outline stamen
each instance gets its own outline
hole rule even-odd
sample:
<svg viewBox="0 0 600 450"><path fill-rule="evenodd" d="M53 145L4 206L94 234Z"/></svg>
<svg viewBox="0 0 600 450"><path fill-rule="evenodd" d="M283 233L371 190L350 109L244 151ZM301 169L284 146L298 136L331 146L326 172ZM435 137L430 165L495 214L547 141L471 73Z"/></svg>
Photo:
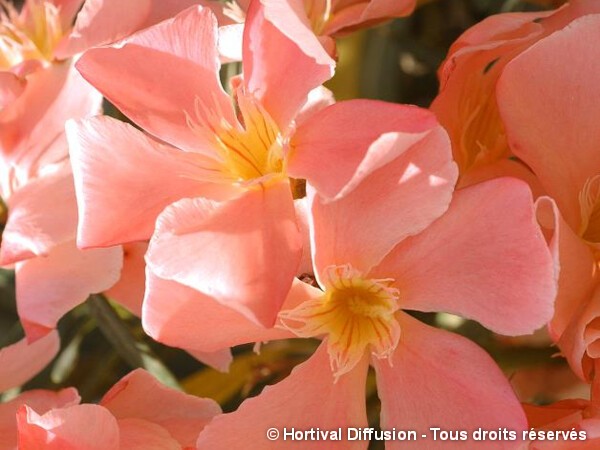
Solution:
<svg viewBox="0 0 600 450"><path fill-rule="evenodd" d="M214 147L216 155L222 166L221 173L227 178L235 182L245 182L260 178L271 173L280 173L284 171L283 152L283 142L277 124L254 98L238 91L237 100L241 118L233 124L225 120L218 101L214 98L211 106L206 105L196 98L193 118L185 111L187 124L193 132L206 141L210 142Z"/></svg>
<svg viewBox="0 0 600 450"><path fill-rule="evenodd" d="M393 279L368 279L349 265L328 267L325 271L324 276L325 292L322 297L305 302L294 309L280 312L279 317L283 326L301 337L327 337L328 347L332 369L336 379L353 368L362 358L367 350L379 358L386 358L391 361L391 356L398 343L400 335L400 327L394 315L398 308L398 290L391 286Z"/></svg>

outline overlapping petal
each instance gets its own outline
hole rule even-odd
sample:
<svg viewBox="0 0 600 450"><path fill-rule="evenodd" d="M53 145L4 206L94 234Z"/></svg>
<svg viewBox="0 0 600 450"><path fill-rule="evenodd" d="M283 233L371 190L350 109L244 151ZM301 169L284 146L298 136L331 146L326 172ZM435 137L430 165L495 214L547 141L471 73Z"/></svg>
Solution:
<svg viewBox="0 0 600 450"><path fill-rule="evenodd" d="M59 337L57 331L52 331L43 338L33 343L28 343L25 338L16 343L0 350L0 392L22 385L39 372L55 357L58 352L60 345Z"/></svg>
<svg viewBox="0 0 600 450"><path fill-rule="evenodd" d="M600 71L600 63L596 57L596 48L594 44L600 37L599 31L600 15L590 15L573 21L569 26L550 35L529 48L507 65L498 83L498 103L507 131L510 145L514 153L533 169L548 194L555 199L564 218L576 232L580 232L581 216L579 196L587 180L600 173L600 160L597 154L597 144L600 140L600 131L596 125L600 112L600 89L589 74ZM564 63L565 59L569 61L568 67Z"/></svg>
<svg viewBox="0 0 600 450"><path fill-rule="evenodd" d="M86 300L91 293L98 293L110 288L118 280L122 264L122 248L118 248L79 250L72 240L53 248L46 257L34 258L18 263L16 267L16 292L18 313L28 338L30 342L43 336L56 326L59 319L72 308Z"/></svg>
<svg viewBox="0 0 600 450"><path fill-rule="evenodd" d="M243 71L246 89L259 100L282 130L287 130L293 118L307 100L307 96L312 89L316 88L333 76L334 61L329 57L312 34L309 33L301 26L299 16L292 12L287 18L285 27L277 27L266 18L267 11L259 0L250 4L244 32L243 53Z"/></svg>
<svg viewBox="0 0 600 450"><path fill-rule="evenodd" d="M144 329L151 336L157 340L168 345L199 350L205 352L211 352L246 343L267 341L295 336L291 332L277 328L265 328L255 324L233 309L222 305L193 289L173 281L165 280L148 271L147 276L147 287L142 316ZM293 308L302 302L321 295L321 291L295 279L283 307Z"/></svg>
<svg viewBox="0 0 600 450"><path fill-rule="evenodd" d="M8 200L9 217L2 235L2 242L0 248L0 265L7 265L36 256L47 256L55 246L72 241L76 231L77 223L77 208L72 175L69 170L60 170L58 173L34 179L12 195Z"/></svg>
<svg viewBox="0 0 600 450"><path fill-rule="evenodd" d="M221 203L199 198L181 200L169 207L160 215L146 258L147 264L154 273L164 279L176 281L197 290L234 309L257 323L272 326L290 287L300 262L302 249L302 238L299 232L288 182L281 180L271 180L253 187L234 199Z"/></svg>
<svg viewBox="0 0 600 450"><path fill-rule="evenodd" d="M446 311L479 321L483 325L502 334L528 334L547 323L552 316L556 288L555 269L552 257L537 223L530 191L524 183L515 179L506 178L489 181L457 192L448 211L421 234L403 241L373 270L372 277L394 277L402 308L424 311Z"/></svg>
<svg viewBox="0 0 600 450"><path fill-rule="evenodd" d="M201 178L214 176L215 162L195 153L188 153L160 143L129 125L108 117L97 117L85 121L68 123L67 129L79 207L78 244L83 247L108 246L126 242L149 239L154 229L156 219L165 207L179 199L187 197L204 196L221 198L234 189L212 183L206 183Z"/></svg>
<svg viewBox="0 0 600 450"><path fill-rule="evenodd" d="M234 123L234 112L228 97L221 87L218 75L220 67L216 44L218 37L216 21L209 9L193 6L173 18L136 34L118 46L92 49L86 52L77 63L77 67L84 77L89 81L134 122L155 136L181 148L212 154L211 142L194 132L188 124L186 114L194 116L197 103L230 123Z"/></svg>
<svg viewBox="0 0 600 450"><path fill-rule="evenodd" d="M527 427L527 421L519 403L507 380L491 358L481 349L465 338L448 332L430 327L401 312L398 316L402 330L400 342L392 357L392 366L385 360L373 360L377 376L378 394L381 399L381 429L390 429L401 426L405 430L415 430L419 436L424 433L429 436L426 443L420 439L416 441L392 441L385 443L388 450L405 449L423 449L425 444L427 449L465 449L466 441L433 440L430 427L438 427L445 430L465 430L469 432L468 442L473 442L471 433L479 428L486 430L496 430L502 428L519 432ZM499 441L485 440L485 448L507 450L520 448L521 441Z"/></svg>
<svg viewBox="0 0 600 450"><path fill-rule="evenodd" d="M451 159L451 152L447 136L441 128L436 128L415 143L401 133L387 133L372 144L369 151L390 162L380 167L374 167L356 187L337 201L328 201L312 191L309 195L312 199L312 244L315 268L320 275L328 265L340 265L349 262L364 273L379 262L397 243L409 236L419 233L445 212L450 203L457 171Z"/></svg>
<svg viewBox="0 0 600 450"><path fill-rule="evenodd" d="M102 399L100 404L113 414L121 426L124 420L131 419L137 419L158 425L168 432L183 448L193 446L199 433L203 428L213 417L221 412L220 406L212 400L195 397L164 386L146 371L139 369L130 373L113 386ZM134 423L128 422L132 428Z"/></svg>
<svg viewBox="0 0 600 450"><path fill-rule="evenodd" d="M37 450L41 448L52 450L119 450L119 430L117 421L108 410L99 405L83 404L49 411L41 415L28 406L24 406L18 411L17 415L19 450Z"/></svg>
<svg viewBox="0 0 600 450"><path fill-rule="evenodd" d="M423 109L414 107L369 100L352 100L335 104L318 112L305 121L298 128L290 143L291 149L289 157L288 170L292 177L307 179L325 198L336 198L349 192L373 171L381 167L406 149L420 141L438 125L433 114ZM394 147L372 144L384 134L397 133L398 141ZM356 120L360 116L360 126L356 126Z"/></svg>
<svg viewBox="0 0 600 450"><path fill-rule="evenodd" d="M323 430L336 430L340 427L365 427L367 423L364 402L364 397L367 368L366 358L351 372L343 376L334 384L325 342L307 361L297 366L286 379L275 385L266 387L259 396L246 400L235 412L216 417L199 436L197 443L197 449L211 448L216 450L247 446L249 441L258 448L265 450L282 448L284 429L306 430L317 427ZM326 441L327 448L336 449L367 449L368 441L344 441ZM303 449L310 450L323 448L323 441L314 440L298 441ZM267 439L267 431L271 428L275 428L281 432L280 438L272 441Z"/></svg>

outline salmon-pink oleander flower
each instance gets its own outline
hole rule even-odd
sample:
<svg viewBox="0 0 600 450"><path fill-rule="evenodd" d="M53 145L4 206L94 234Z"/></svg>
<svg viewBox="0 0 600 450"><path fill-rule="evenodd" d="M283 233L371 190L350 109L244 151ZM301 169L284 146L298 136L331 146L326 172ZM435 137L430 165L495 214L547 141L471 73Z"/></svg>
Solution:
<svg viewBox="0 0 600 450"><path fill-rule="evenodd" d="M591 43L598 38L600 3L596 1L576 0L553 12L505 14L491 17L467 31L453 46L446 62L440 70L441 90L432 107L449 131L464 186L507 173L527 180L537 195L547 194L556 201L557 210L544 200L539 204L545 210L546 226L553 234L560 276L555 315L550 325L551 334L577 374L590 381L594 350L590 347L596 327L593 311L597 309L595 292L598 288L598 259L600 187L600 160L597 156L598 88L590 74L600 70L596 62L596 50Z"/></svg>
<svg viewBox="0 0 600 450"><path fill-rule="evenodd" d="M457 192L447 212L456 176L446 135L426 111L394 104L396 116L404 116L406 130L411 121L421 134L384 132L364 153L348 147L355 170L341 170L334 181L316 176L322 190L307 186L312 213L310 223L314 267L321 290L296 281L279 316L285 326L265 330L192 289L148 271L148 287L143 309L144 328L168 342L187 342L206 351L241 343L299 336L325 338L319 350L285 380L242 404L236 412L215 418L198 439L198 448L230 448L250 439L266 448L285 448L285 441L268 442L264 434L269 427L332 428L365 425L364 386L369 359L376 369L382 406L382 428L397 427L427 431L432 423L450 428L523 428L527 426L519 404L503 376L488 356L466 339L424 325L402 310L447 311L475 319L491 329L506 334L528 333L541 326L551 317L555 284L553 260L537 224L531 195L525 183L511 179L496 180ZM366 442L341 442L338 448L366 448ZM327 128L325 108L313 119ZM388 104L365 102L373 108L393 108ZM324 152L321 163L333 162L335 157ZM308 448L317 448L318 442L302 442ZM502 443L495 448L518 448L512 444ZM442 444L428 441L428 448Z"/></svg>
<svg viewBox="0 0 600 450"><path fill-rule="evenodd" d="M244 80L235 87L234 98L239 114L220 84L218 76L217 31L214 17L208 9L194 7L111 48L92 49L77 63L81 73L134 121L162 141L157 140L115 120L104 117L71 124L68 128L80 210L79 243L82 247L105 246L152 238L146 259L148 264L162 276L180 281L234 307L258 322L271 325L288 291L301 259L301 238L296 221L287 169L289 139L295 128L294 118L307 101L309 93L332 75L333 62L321 48L316 56L305 53L264 19L260 5L256 2L246 21L244 44Z"/></svg>
<svg viewBox="0 0 600 450"><path fill-rule="evenodd" d="M192 448L199 433L208 422L222 410L213 400L191 396L164 386L146 371L138 369L125 376L108 391L97 405L72 403L39 410L36 403L29 404L26 402L17 410L16 421L19 449L32 450L41 448L62 450L66 449L139 450L151 448L182 450Z"/></svg>
<svg viewBox="0 0 600 450"><path fill-rule="evenodd" d="M68 161L68 149L64 133L65 122L71 118L80 118L99 112L102 97L73 69L73 59L59 60L55 50L69 34L72 19L81 2L71 1L27 0L19 13L9 3L3 4L0 28L1 89L5 94L11 85L4 82L17 77L22 88L3 99L0 109L0 195L8 210L8 218L3 234L0 249L0 266L16 269L17 310L29 341L42 337L52 329L63 314L86 299L90 293L107 289L118 279L121 263L121 248L95 250L82 252L75 247L77 212L71 171Z"/></svg>
<svg viewBox="0 0 600 450"><path fill-rule="evenodd" d="M58 333L54 331L30 345L23 339L16 343L0 349L0 394L9 389L21 386L44 368L57 354L60 346ZM10 400L0 404L0 450L17 450L17 441L16 414L18 409L25 404L30 405L38 411L43 414L50 409L77 404L80 399L75 389L70 388L56 392L41 390L34 390L23 393Z"/></svg>
<svg viewBox="0 0 600 450"><path fill-rule="evenodd" d="M318 43L332 55L336 54L335 38L349 33L355 30L375 25L390 19L405 16L411 13L416 4L416 0L259 0L265 9L265 19L301 45L307 47ZM247 2L232 2L239 5L242 12Z"/></svg>
<svg viewBox="0 0 600 450"><path fill-rule="evenodd" d="M582 2L564 8L565 14L573 7L576 16L564 27L544 38L508 62L499 79L496 95L500 113L512 152L531 168L545 192L555 200L557 205L555 238L560 255L561 272L556 312L551 324L550 331L575 372L582 378L590 380L593 373L593 360L600 355L597 349L597 323L599 315L600 211L600 160L598 156L599 133L596 125L599 112L600 89L589 74L600 71L600 66L597 62L597 50L591 43L599 38L600 12L598 2ZM569 66L562 64L559 60L568 58ZM535 77L530 71L535 69Z"/></svg>
<svg viewBox="0 0 600 450"><path fill-rule="evenodd" d="M594 0L575 0L554 11L498 14L487 18L466 31L451 47L448 56L439 69L440 91L432 106L440 121L448 131L452 141L454 156L459 166L462 185L467 185L480 179L494 177L498 171L528 179L528 169L515 161L505 161L512 153L506 138L506 131L498 110L496 87L498 80L508 63L535 43L568 26L576 18L600 12L600 4Z"/></svg>
<svg viewBox="0 0 600 450"><path fill-rule="evenodd" d="M336 203L313 196L313 235L315 270L324 293L279 314L286 328L301 337L325 337L322 348L286 380L245 403L234 413L216 418L199 437L198 448L225 448L240 443L232 433L223 441L224 430L235 428L246 437L251 436L265 443L264 448L287 448L289 442L267 443L262 436L268 427L327 428L365 426L364 386L369 358L376 371L379 395L382 402L382 429L399 428L427 432L433 423L447 429L508 428L516 431L527 427L524 415L509 385L491 359L471 342L450 333L428 327L402 310L445 310L474 318L494 330L509 334L530 332L550 318L555 289L553 262L536 222L530 192L525 184L511 179L492 181L457 192L449 210L420 234L405 238L374 258L360 258L365 242L361 235L367 227L372 234L382 229L369 226L368 211L362 204L365 218L358 216L352 205L369 191L374 180L369 179ZM462 448L463 444L428 440L426 448ZM400 442L387 442L387 448L422 448L423 442ZM520 448L521 442L489 442L490 448ZM367 442L340 443L340 448L366 448ZM333 230L338 236L334 247L327 244ZM342 227L352 221L358 222L362 227Z"/></svg>

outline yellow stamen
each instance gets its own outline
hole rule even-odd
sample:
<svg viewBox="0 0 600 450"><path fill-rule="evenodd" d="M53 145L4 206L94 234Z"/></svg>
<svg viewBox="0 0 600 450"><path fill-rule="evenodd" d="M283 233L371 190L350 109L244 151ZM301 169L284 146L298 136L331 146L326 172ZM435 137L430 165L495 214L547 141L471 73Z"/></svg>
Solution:
<svg viewBox="0 0 600 450"><path fill-rule="evenodd" d="M322 297L305 302L293 310L282 311L279 316L283 325L301 337L327 336L328 348L331 360L332 369L336 378L351 370L362 358L368 349L379 358L390 358L399 341L400 327L393 314L398 310L398 290L391 287L392 279L370 279L363 277L361 273L348 265L327 267L324 283L326 291Z"/></svg>
<svg viewBox="0 0 600 450"><path fill-rule="evenodd" d="M231 180L241 182L254 180L273 173L282 173L284 169L283 150L283 142L277 125L267 112L253 97L239 93L237 98L242 123L231 124L223 118L224 116L219 110L213 111L201 104L199 100L196 101L195 120L186 113L188 124L191 129L199 135L213 142L218 155L222 162L222 174Z"/></svg>
<svg viewBox="0 0 600 450"><path fill-rule="evenodd" d="M55 48L64 35L64 31L61 22L60 12L57 6L50 2L43 0L28 0L25 9L20 14L8 1L0 0L0 69L8 69L28 60L39 60L52 61Z"/></svg>

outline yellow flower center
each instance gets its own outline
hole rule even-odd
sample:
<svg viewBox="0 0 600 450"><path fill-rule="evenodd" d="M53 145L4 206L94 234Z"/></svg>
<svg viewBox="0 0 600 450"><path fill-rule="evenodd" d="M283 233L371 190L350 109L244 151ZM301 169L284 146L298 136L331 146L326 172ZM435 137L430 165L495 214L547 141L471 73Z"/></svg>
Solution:
<svg viewBox="0 0 600 450"><path fill-rule="evenodd" d="M221 161L221 174L234 181L241 182L254 180L273 173L280 173L284 172L283 141L279 129L276 123L264 109L253 97L240 93L237 98L240 116L240 123L231 124L223 118L222 113L209 111L196 102L196 121L187 116L188 124L194 132L207 137L213 142L217 155Z"/></svg>
<svg viewBox="0 0 600 450"><path fill-rule="evenodd" d="M62 27L59 8L50 2L42 0L28 0L24 11L19 14L11 3L0 0L0 69L8 69L25 61L36 59L49 61L53 60L53 53L58 43L62 38L64 34Z"/></svg>
<svg viewBox="0 0 600 450"><path fill-rule="evenodd" d="M361 360L368 349L379 358L390 358L399 341L400 327L393 314L398 310L398 291L390 286L393 280L387 279L371 279L363 277L361 273L348 265L332 266L326 269L324 284L325 292L322 297L305 302L293 310L283 311L279 315L282 325L301 337L312 337L323 336L327 337L332 369L336 378L349 371Z"/></svg>
<svg viewBox="0 0 600 450"><path fill-rule="evenodd" d="M600 175L597 175L587 180L579 196L582 220L580 230L580 236L587 241L593 244L600 244Z"/></svg>

